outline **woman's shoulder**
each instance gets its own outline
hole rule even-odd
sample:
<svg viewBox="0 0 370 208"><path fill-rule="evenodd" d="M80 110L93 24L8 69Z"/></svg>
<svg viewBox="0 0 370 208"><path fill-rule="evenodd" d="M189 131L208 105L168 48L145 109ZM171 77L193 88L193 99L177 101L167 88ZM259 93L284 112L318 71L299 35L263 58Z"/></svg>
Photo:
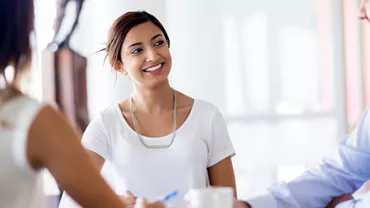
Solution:
<svg viewBox="0 0 370 208"><path fill-rule="evenodd" d="M192 112L197 115L201 115L204 118L211 117L214 113L215 111L219 111L218 110L217 106L208 101L201 99L197 98L193 98L184 94L180 92L179 93L179 108L181 108L183 106L192 106Z"/></svg>
<svg viewBox="0 0 370 208"><path fill-rule="evenodd" d="M100 111L96 117L94 118L101 118L108 119L112 118L116 119L120 116L122 111L129 111L129 107L128 98L127 98L122 101L117 103L115 103L104 109Z"/></svg>
<svg viewBox="0 0 370 208"><path fill-rule="evenodd" d="M4 103L0 108L1 109L0 113L2 118L7 119L13 120L18 118L22 120L23 119L29 119L31 120L38 115L38 113L46 104L28 96L21 94L19 94L4 102Z"/></svg>
<svg viewBox="0 0 370 208"><path fill-rule="evenodd" d="M23 94L19 94L15 96L14 96L8 100L4 102L4 107L15 107L13 108L20 107L39 106L41 106L45 104L33 98Z"/></svg>

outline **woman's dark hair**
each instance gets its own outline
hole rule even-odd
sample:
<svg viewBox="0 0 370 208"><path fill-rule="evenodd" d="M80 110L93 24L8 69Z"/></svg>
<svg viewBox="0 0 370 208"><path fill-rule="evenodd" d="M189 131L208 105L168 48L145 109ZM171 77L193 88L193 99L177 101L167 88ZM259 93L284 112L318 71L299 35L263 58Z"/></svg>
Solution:
<svg viewBox="0 0 370 208"><path fill-rule="evenodd" d="M30 39L30 35L34 28L34 9L33 0L0 0L0 75L4 75L5 68L10 65L14 67L16 75L23 67L31 62L32 57L32 53Z"/></svg>
<svg viewBox="0 0 370 208"><path fill-rule="evenodd" d="M144 11L132 11L124 14L114 21L109 31L107 44L105 49L107 54L107 56L111 65L114 69L120 68L121 64L122 66L121 53L122 45L125 39L128 32L134 27L140 24L147 22L151 22L159 28L163 33L167 42L169 48L170 44L170 40L167 33L165 29L158 19L152 15Z"/></svg>

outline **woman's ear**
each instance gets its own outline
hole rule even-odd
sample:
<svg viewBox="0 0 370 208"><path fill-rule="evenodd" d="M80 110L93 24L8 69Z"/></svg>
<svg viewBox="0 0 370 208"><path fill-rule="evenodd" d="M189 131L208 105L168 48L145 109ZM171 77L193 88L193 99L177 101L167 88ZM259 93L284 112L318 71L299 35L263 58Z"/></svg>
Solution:
<svg viewBox="0 0 370 208"><path fill-rule="evenodd" d="M113 69L118 72L123 74L125 76L128 74L126 70L124 69L124 65L119 61L113 65Z"/></svg>
<svg viewBox="0 0 370 208"><path fill-rule="evenodd" d="M123 68L121 72L124 76L127 76L128 74L129 73L125 70Z"/></svg>
<svg viewBox="0 0 370 208"><path fill-rule="evenodd" d="M115 62L117 63L112 64L112 67L115 71L120 72L122 71L123 65L119 62Z"/></svg>

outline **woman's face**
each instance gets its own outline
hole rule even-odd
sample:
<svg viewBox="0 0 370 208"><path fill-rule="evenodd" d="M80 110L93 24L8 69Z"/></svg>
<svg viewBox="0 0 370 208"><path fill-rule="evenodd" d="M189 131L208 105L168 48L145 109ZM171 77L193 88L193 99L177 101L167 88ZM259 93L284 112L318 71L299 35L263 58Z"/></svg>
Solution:
<svg viewBox="0 0 370 208"><path fill-rule="evenodd" d="M121 49L122 71L125 75L128 75L131 80L137 85L153 87L167 80L170 72L172 61L171 55L164 34L157 26L150 22L145 22L134 27L128 32Z"/></svg>

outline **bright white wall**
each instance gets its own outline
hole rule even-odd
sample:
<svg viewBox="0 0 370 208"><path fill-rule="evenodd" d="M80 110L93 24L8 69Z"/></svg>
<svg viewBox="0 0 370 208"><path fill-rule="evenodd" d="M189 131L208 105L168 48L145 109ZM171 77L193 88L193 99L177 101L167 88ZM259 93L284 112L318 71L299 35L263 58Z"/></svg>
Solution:
<svg viewBox="0 0 370 208"><path fill-rule="evenodd" d="M128 81L120 77L114 88L114 74L111 74L107 63L103 68L102 63L104 53L90 55L90 54L104 46L108 29L116 17L129 10L146 10L152 13L160 19L167 29L172 41L173 68L171 75L171 81L174 87L190 95L208 100L218 105L222 109L226 111L228 96L238 85L245 85L249 88L258 87L267 95L254 95L253 99L257 99L261 101L255 108L271 99L277 99L277 95L271 95L267 85L266 74L275 69L279 70L282 60L279 54L282 52L280 46L284 40L289 43L289 38L296 38L290 42L306 46L315 42L315 21L316 5L314 1L303 0L299 1L287 0L242 1L238 0L225 1L219 0L215 1L179 0L175 1L165 0L156 1L144 0L110 0L106 1L98 0L88 0L81 18L81 24L71 42L75 49L83 54L89 55L89 71L88 77L89 93L89 106L92 118L97 111L116 101L121 99L129 94L131 87ZM246 76L247 84L238 82L233 74L243 69L244 66L253 76ZM317 58L314 52L317 48L313 47L307 53L310 57L304 57L300 60L311 60L309 67L317 67ZM297 33L296 37L292 36L279 37L283 32L288 33ZM253 83L254 76L262 76L261 83ZM315 76L314 69L308 76ZM230 87L229 83L234 81L234 87ZM309 96L318 96L313 93Z"/></svg>

